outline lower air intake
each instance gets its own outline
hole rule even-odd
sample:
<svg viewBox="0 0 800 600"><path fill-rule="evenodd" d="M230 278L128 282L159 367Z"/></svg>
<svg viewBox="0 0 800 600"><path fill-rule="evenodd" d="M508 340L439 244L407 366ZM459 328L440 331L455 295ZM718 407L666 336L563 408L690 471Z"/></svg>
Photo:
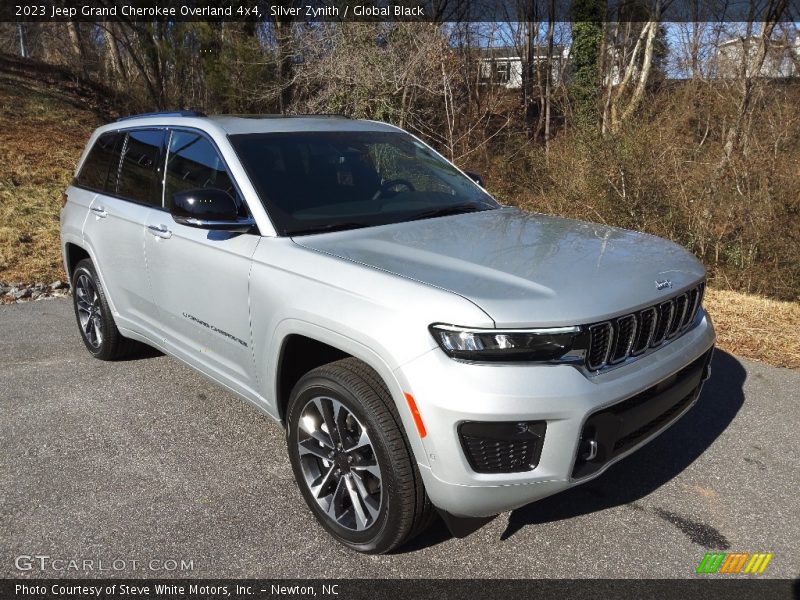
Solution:
<svg viewBox="0 0 800 600"><path fill-rule="evenodd" d="M535 468L539 462L546 429L546 421L519 422L467 422L459 425L459 437L468 462L474 471L480 473L509 473L529 471Z"/></svg>

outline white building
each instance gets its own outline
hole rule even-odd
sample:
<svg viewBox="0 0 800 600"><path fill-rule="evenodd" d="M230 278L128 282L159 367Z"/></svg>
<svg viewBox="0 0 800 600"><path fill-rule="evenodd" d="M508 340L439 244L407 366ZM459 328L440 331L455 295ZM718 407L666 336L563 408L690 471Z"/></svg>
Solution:
<svg viewBox="0 0 800 600"><path fill-rule="evenodd" d="M480 74L481 82L489 85L493 84L502 86L508 89L520 89L522 85L522 60L519 49L512 47L494 47L484 49L480 61ZM555 81L564 76L565 68L569 58L569 46L554 45L553 49L551 69L552 80ZM538 67L546 63L548 50L546 44L534 47L534 64Z"/></svg>
<svg viewBox="0 0 800 600"><path fill-rule="evenodd" d="M747 57L747 69L748 75L754 75L766 78L786 78L800 76L800 35L793 43L782 40L771 40L768 49L764 62L758 74L752 72L756 67L755 63L761 41L756 35L748 38L736 38L720 43L718 48L717 63L717 72L719 77L728 78L738 77L741 73L743 58Z"/></svg>

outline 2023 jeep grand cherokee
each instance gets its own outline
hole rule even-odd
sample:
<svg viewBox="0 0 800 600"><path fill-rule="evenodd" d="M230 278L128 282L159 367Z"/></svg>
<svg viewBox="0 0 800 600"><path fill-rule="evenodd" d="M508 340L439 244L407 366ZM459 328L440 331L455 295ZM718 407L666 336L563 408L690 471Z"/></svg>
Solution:
<svg viewBox="0 0 800 600"><path fill-rule="evenodd" d="M74 293L75 311L86 348L99 359L116 359L142 341L180 359L285 425L291 466L311 512L336 539L361 552L387 552L423 529L437 509L454 532L466 533L483 519L585 482L660 433L692 406L706 377L715 334L701 306L705 273L699 262L679 246L651 236L610 227L527 213L499 205L478 183L413 136L388 124L333 117L262 118L206 117L193 113L163 113L126 118L95 131L81 159L61 213L61 246Z"/></svg>

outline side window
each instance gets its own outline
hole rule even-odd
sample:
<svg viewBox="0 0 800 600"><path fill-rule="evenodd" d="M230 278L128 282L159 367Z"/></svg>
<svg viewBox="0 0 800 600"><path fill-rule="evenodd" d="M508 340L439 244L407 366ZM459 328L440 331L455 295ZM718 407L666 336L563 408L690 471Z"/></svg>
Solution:
<svg viewBox="0 0 800 600"><path fill-rule="evenodd" d="M167 160L165 183L165 205L171 207L173 194L189 190L209 188L225 191L235 200L239 208L240 216L247 217L247 211L237 191L221 157L211 142L201 134L193 132L176 130L172 133Z"/></svg>
<svg viewBox="0 0 800 600"><path fill-rule="evenodd" d="M159 180L159 164L165 140L165 131L160 130L129 131L122 144L121 161L119 165L117 178L111 177L110 191L115 194L142 203L161 207L161 202Z"/></svg>
<svg viewBox="0 0 800 600"><path fill-rule="evenodd" d="M117 132L110 132L101 135L96 141L86 158L75 182L80 186L97 191L105 191L105 187L110 165L116 163L112 160L115 154L115 147L117 150L116 155L118 161L119 151L118 144L123 136Z"/></svg>

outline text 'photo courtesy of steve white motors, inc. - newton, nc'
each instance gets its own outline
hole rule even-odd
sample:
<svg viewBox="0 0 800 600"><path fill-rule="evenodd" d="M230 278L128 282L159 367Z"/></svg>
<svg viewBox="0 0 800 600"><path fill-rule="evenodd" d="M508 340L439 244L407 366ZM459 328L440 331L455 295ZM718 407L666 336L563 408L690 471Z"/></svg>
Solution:
<svg viewBox="0 0 800 600"><path fill-rule="evenodd" d="M210 18L253 18L257 19L269 17L316 20L322 18L332 18L345 20L349 18L426 18L426 12L423 6L392 4L379 6L355 4L333 5L320 5L312 4L285 6L275 4L266 6L255 4L249 6L242 4L235 6L230 5L202 6L176 3L162 6L138 6L127 4L120 4L112 6L84 5L74 5L68 6L36 4L19 4L14 7L15 16L20 18L31 17L59 20L110 18L160 19L179 18L197 19Z"/></svg>
<svg viewBox="0 0 800 600"><path fill-rule="evenodd" d="M219 582L209 583L203 582L193 583L181 582L177 583L127 582L94 582L90 584L77 582L72 583L62 581L58 583L16 583L14 589L14 594L18 597L96 598L113 597L153 597L162 598L166 597L183 598L191 597L204 598L239 598L257 595L268 595L274 597L319 597L338 596L344 592L346 587L337 583L323 584L298 584L294 582L267 582L247 583Z"/></svg>

